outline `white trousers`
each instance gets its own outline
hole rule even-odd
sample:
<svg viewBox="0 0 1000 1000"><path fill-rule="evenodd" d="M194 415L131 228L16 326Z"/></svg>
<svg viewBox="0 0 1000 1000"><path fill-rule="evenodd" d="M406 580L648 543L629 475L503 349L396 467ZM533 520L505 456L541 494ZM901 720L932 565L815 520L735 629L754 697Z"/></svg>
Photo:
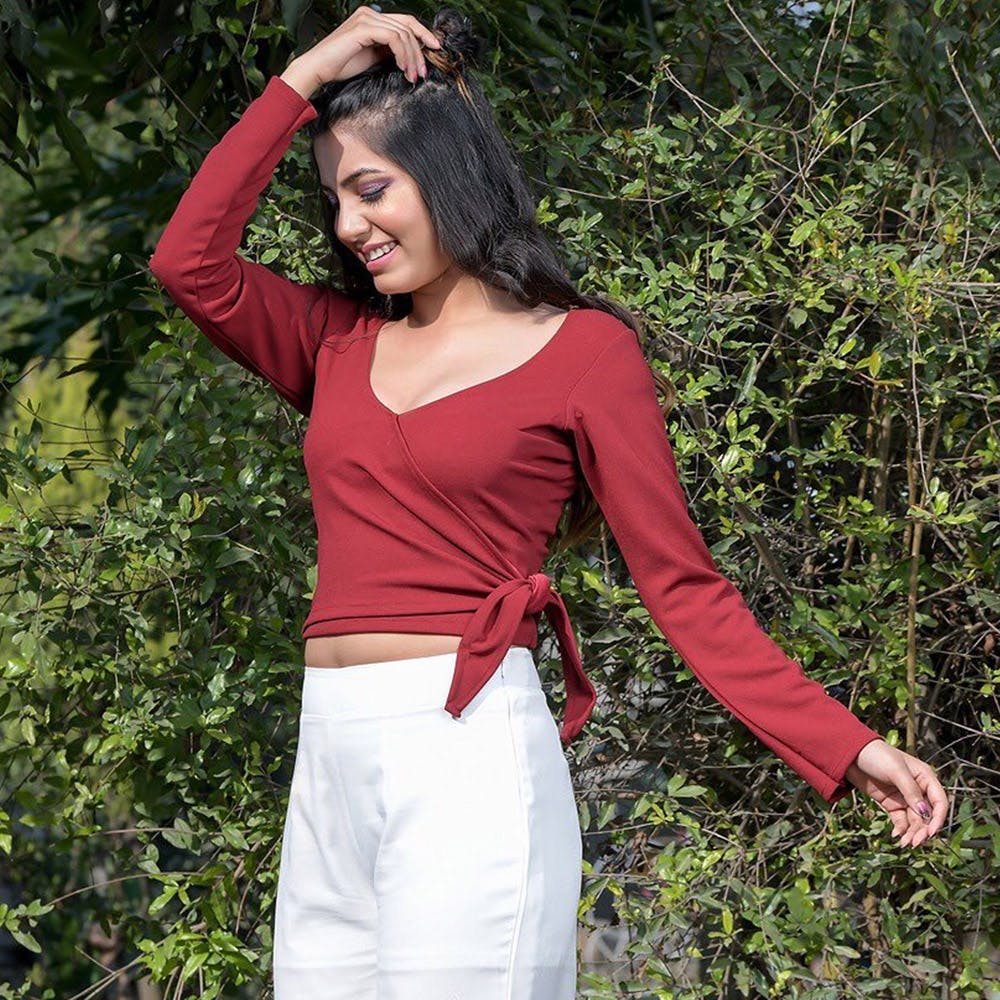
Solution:
<svg viewBox="0 0 1000 1000"><path fill-rule="evenodd" d="M273 967L276 1000L576 1000L577 920L582 871L581 831L567 761L529 648L513 645L489 681L457 720L444 710L457 655L450 653L332 668L304 668L299 734L281 850L274 928Z"/></svg>

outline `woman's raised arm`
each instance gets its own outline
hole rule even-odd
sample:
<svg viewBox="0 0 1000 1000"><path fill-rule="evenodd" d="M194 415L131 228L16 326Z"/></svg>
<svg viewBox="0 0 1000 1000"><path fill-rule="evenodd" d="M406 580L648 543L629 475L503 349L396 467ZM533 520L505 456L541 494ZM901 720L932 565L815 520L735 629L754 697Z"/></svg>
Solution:
<svg viewBox="0 0 1000 1000"><path fill-rule="evenodd" d="M310 412L314 384L316 351L322 337L350 331L365 316L364 302L318 284L300 284L284 278L237 253L245 225L257 207L259 197L299 128L318 116L308 97L323 83L354 76L382 58L392 58L415 79L423 46L440 47L440 40L412 15L380 13L362 4L332 32L293 62L281 76L271 76L262 92L208 154L180 200L149 261L149 267L178 306L224 353L271 383L283 397L304 413Z"/></svg>
<svg viewBox="0 0 1000 1000"><path fill-rule="evenodd" d="M321 285L296 283L237 253L246 224L298 128L317 116L316 110L305 97L276 75L207 155L182 196L149 261L149 267L176 304L218 348L245 367L269 381L283 397L304 414L310 411L313 390L315 357L320 339L327 334L350 330L364 314L363 302Z"/></svg>

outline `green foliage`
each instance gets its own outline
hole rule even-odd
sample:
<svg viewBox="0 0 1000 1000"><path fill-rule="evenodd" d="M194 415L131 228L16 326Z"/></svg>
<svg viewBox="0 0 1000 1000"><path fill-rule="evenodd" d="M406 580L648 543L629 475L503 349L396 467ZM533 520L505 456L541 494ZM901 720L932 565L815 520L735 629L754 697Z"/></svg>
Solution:
<svg viewBox="0 0 1000 1000"><path fill-rule="evenodd" d="M948 826L917 851L894 845L884 813L858 793L829 810L700 688L650 620L608 535L593 551L563 554L549 567L571 612L602 702L572 751L586 855L581 924L596 933L612 911L624 945L615 962L584 954L579 995L594 998L798 997L981 998L998 989L1000 827L995 816L998 559L997 309L998 109L991 83L996 21L969 4L828 3L796 16L777 3L690 5L463 5L501 49L484 82L538 189L539 214L581 288L617 297L644 318L650 363L671 375L679 394L668 425L697 522L766 630L863 720L937 769L954 799ZM0 998L99 995L102 983L144 977L166 996L258 997L267 987L277 854L293 755L301 644L315 552L297 415L197 336L151 281L144 263L191 170L270 74L283 69L293 36L303 48L342 19L346 9L199 2L184 12L140 6L73 11L42 4L19 16L7 54L22 64L4 83L12 134L3 221L15 254L3 382L71 345L88 359L56 382L24 381L6 396L7 433L0 449L2 799L0 863L18 898L0 907L0 924L34 955L30 981L0 986ZM301 148L282 166L246 239L247 253L308 279L323 245L317 205L296 202L306 178ZM56 437L90 402L112 421L98 435ZM562 705L554 652L544 675Z"/></svg>

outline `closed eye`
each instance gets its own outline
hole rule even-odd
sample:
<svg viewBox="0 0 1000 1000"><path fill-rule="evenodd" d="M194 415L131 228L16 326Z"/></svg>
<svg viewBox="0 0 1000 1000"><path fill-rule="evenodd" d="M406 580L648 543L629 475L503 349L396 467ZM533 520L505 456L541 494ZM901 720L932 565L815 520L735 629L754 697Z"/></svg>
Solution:
<svg viewBox="0 0 1000 1000"><path fill-rule="evenodd" d="M361 199L368 203L374 203L380 200L387 186L387 184L375 190L361 195ZM334 210L338 209L339 205L338 199L330 192L324 188L324 193L329 201Z"/></svg>

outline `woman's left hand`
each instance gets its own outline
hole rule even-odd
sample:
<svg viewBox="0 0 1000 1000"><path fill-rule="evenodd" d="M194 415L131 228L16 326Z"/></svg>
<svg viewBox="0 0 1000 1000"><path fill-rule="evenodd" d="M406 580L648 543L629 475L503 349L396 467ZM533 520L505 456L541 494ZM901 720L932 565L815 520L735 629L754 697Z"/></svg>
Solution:
<svg viewBox="0 0 1000 1000"><path fill-rule="evenodd" d="M936 834L943 824L948 812L949 800L933 768L922 760L892 746L883 740L873 740L864 746L845 773L847 780L874 799L891 817L893 824L892 837L899 837L900 846L918 846ZM920 814L927 805L926 816Z"/></svg>

